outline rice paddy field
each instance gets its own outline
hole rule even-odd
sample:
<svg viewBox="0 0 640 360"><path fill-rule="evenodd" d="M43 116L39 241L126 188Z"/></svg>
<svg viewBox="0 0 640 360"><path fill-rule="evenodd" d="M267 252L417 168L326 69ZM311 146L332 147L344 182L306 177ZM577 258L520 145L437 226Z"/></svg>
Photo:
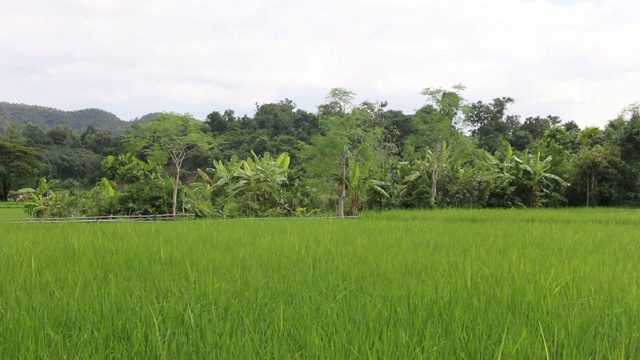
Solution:
<svg viewBox="0 0 640 360"><path fill-rule="evenodd" d="M16 219L27 218L27 214L25 212L22 205L18 204L10 203L0 203L0 219Z"/></svg>
<svg viewBox="0 0 640 360"><path fill-rule="evenodd" d="M100 359L516 359L640 359L640 212L618 210L468 210L367 213L353 220L291 219L222 221L202 220L149 223L40 224L0 222L0 358Z"/></svg>

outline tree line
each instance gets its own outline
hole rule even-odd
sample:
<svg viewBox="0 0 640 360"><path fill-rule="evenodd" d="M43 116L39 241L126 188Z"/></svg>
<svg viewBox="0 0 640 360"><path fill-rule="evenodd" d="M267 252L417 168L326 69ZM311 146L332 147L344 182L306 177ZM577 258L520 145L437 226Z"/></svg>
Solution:
<svg viewBox="0 0 640 360"><path fill-rule="evenodd" d="M603 127L580 128L576 123L552 115L522 118L508 111L514 99L508 97L472 102L465 99L463 86L423 89L424 105L411 114L389 109L387 102L357 101L354 93L342 88L332 89L314 113L300 109L290 100L258 105L253 116L236 116L234 110L212 111L203 122L187 114L165 113L134 126L120 136L90 124L81 134L62 124L46 130L34 123L9 123L0 134L0 198L5 201L19 193L29 193L28 209L36 216L63 216L178 213L185 212L226 218L248 216L307 216L317 213L334 213L340 216L354 215L365 209L557 207L566 206L637 206L640 202L640 106L632 104ZM66 195L50 196L56 188Z"/></svg>

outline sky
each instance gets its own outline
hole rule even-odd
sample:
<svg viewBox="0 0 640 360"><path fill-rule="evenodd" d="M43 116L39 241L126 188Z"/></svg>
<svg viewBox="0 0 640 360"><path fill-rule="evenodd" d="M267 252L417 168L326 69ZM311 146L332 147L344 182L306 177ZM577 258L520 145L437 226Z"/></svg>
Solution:
<svg viewBox="0 0 640 360"><path fill-rule="evenodd" d="M447 88L460 83L466 86L463 96L471 103L506 96L516 99L509 112L524 117L556 115L584 126L603 126L627 106L640 100L640 0L373 0L240 0L230 1L208 0L2 0L0 16L0 101L38 105L70 110L101 108L127 120L155 111L187 112L202 120L213 111L235 110L237 115L253 115L257 105L291 98L302 110L315 111L331 88L341 87L357 93L357 101L387 101L390 108L412 113L428 101L420 92L425 88Z"/></svg>

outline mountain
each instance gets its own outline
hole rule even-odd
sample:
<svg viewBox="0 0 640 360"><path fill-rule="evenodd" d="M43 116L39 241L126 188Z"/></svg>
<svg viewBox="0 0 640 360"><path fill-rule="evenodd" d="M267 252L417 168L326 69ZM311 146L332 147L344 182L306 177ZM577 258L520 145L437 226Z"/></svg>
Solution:
<svg viewBox="0 0 640 360"><path fill-rule="evenodd" d="M154 120L160 115L163 113L157 112L153 112L155 113L150 113L138 118L133 119L130 123L131 125L136 124L143 125Z"/></svg>
<svg viewBox="0 0 640 360"><path fill-rule="evenodd" d="M10 123L14 122L26 124L29 123L39 124L45 131L57 125L66 125L72 128L76 132L80 134L90 125L96 128L110 130L113 134L118 135L130 129L133 123L143 123L154 119L159 113L148 114L131 122L122 120L112 113L99 109L94 108L74 111L65 111L53 108L31 105L7 103L8 102L0 102L0 127L6 126Z"/></svg>

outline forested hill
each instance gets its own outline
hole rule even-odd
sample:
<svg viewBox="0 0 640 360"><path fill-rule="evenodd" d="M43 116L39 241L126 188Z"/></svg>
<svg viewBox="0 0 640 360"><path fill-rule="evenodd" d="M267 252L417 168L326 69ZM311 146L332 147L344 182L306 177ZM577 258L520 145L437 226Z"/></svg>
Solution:
<svg viewBox="0 0 640 360"><path fill-rule="evenodd" d="M45 131L59 125L66 125L73 129L76 133L83 133L87 127L91 125L96 128L108 130L117 135L131 128L132 123L150 121L158 115L156 114L148 114L132 122L122 120L112 113L99 109L86 109L74 111L65 111L53 108L33 105L17 104L4 102L0 102L0 128L15 122L24 124L31 123L40 125Z"/></svg>

